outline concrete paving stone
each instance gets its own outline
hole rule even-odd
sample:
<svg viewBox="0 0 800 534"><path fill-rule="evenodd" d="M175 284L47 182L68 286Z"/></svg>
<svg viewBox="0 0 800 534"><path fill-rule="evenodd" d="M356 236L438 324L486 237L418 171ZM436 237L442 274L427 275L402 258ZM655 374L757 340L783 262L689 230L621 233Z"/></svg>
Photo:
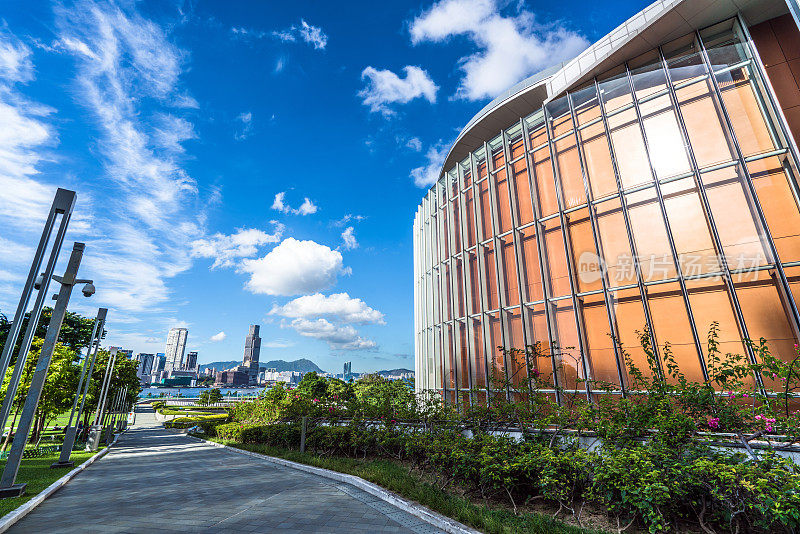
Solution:
<svg viewBox="0 0 800 534"><path fill-rule="evenodd" d="M329 533L358 532L423 533L441 531L411 515L353 486L254 458L243 456L164 429L155 419L152 409L138 406L136 424L124 434L108 454L88 468L7 531L13 534L37 532L58 533L166 533L193 532L215 534L282 531Z"/></svg>

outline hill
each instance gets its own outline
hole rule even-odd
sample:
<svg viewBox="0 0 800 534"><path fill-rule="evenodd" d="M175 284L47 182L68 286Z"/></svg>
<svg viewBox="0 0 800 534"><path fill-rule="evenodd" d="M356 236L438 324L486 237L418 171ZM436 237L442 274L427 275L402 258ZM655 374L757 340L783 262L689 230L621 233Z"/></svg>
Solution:
<svg viewBox="0 0 800 534"><path fill-rule="evenodd" d="M309 371L323 372L313 361L303 358L293 361L277 360L273 360L265 362L259 362L261 369L274 368L279 372L286 371L311 372ZM214 368L216 372L222 371L242 364L241 360L232 360L230 361L219 361L199 364L200 369L210 367Z"/></svg>
<svg viewBox="0 0 800 534"><path fill-rule="evenodd" d="M376 373L384 376L393 375L399 375L405 373L414 373L414 371L409 369L401 368L397 368L399 369L385 370L381 370Z"/></svg>

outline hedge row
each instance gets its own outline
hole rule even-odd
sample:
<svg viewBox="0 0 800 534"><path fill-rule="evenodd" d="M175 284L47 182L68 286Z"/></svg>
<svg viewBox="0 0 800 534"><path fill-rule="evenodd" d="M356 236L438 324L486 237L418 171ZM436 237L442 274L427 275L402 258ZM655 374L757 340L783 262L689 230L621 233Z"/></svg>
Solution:
<svg viewBox="0 0 800 534"><path fill-rule="evenodd" d="M164 423L165 428L174 428L183 429L195 426L201 426L207 434L208 433L212 432L214 427L223 423L227 420L228 414L225 413L221 414L217 414L183 417L179 417Z"/></svg>
<svg viewBox="0 0 800 534"><path fill-rule="evenodd" d="M602 448L589 452L573 444L554 445L535 437L521 441L479 432L472 439L454 431L408 432L388 426L376 429L357 424L342 426L316 426L308 430L306 444L308 450L324 455L381 457L410 461L418 468L456 482L482 495L511 500L514 506L536 499L544 499L563 509L576 511L584 502L604 507L621 522L636 521L651 532L679 529L688 522L698 523L705 529L745 532L793 532L800 527L800 471L792 462L771 454L763 456L758 462L748 461L741 455L716 452L705 445L676 446L668 434L657 436L646 445L621 448ZM300 443L299 423L280 423L257 425L234 422L216 426L212 431L221 439L242 443L253 443L292 448Z"/></svg>

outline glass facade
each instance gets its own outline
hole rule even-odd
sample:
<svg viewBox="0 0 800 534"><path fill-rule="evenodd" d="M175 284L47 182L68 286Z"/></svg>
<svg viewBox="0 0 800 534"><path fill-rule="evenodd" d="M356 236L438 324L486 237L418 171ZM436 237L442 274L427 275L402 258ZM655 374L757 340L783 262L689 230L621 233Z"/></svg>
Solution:
<svg viewBox="0 0 800 534"><path fill-rule="evenodd" d="M422 201L414 221L415 333L417 389L438 391L452 403L476 403L529 385L529 368L551 377L554 386L591 395L596 380L611 385L612 390L623 395L629 383L622 350L644 371L648 369L637 332L650 331L658 354L666 342L681 370L689 379L702 380L708 375L704 355L711 322L718 322L720 351L756 356L742 340L766 338L773 354L789 359L799 336L796 297L800 295L800 214L796 166L784 121L777 111L746 32L734 18L672 41L561 95L499 133L445 173ZM537 345L543 348L537 362L527 362L524 353L499 350ZM494 391L501 382L508 390Z"/></svg>

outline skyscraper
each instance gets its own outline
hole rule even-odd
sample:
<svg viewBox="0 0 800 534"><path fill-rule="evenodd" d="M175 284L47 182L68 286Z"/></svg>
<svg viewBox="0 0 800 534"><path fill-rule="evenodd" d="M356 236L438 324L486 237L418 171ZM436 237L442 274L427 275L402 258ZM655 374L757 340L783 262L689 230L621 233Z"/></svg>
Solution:
<svg viewBox="0 0 800 534"><path fill-rule="evenodd" d="M348 362L350 361L344 363L343 372L343 379L344 381L348 381L351 379L352 375L352 362Z"/></svg>
<svg viewBox="0 0 800 534"><path fill-rule="evenodd" d="M165 371L171 371L181 369L183 365L184 356L188 334L188 329L184 328L172 328L169 332L167 340L166 351L166 356Z"/></svg>
<svg viewBox="0 0 800 534"><path fill-rule="evenodd" d="M185 370L194 370L197 366L197 360L198 354L195 350L187 354L185 366Z"/></svg>
<svg viewBox="0 0 800 534"><path fill-rule="evenodd" d="M139 363L138 372L138 376L149 375L153 373L155 355L151 353L139 353L136 358Z"/></svg>
<svg viewBox="0 0 800 534"><path fill-rule="evenodd" d="M243 366L248 368L248 373L250 385L257 385L259 368L259 363L261 340L259 336L260 325L250 325L249 335L246 338L244 353Z"/></svg>

